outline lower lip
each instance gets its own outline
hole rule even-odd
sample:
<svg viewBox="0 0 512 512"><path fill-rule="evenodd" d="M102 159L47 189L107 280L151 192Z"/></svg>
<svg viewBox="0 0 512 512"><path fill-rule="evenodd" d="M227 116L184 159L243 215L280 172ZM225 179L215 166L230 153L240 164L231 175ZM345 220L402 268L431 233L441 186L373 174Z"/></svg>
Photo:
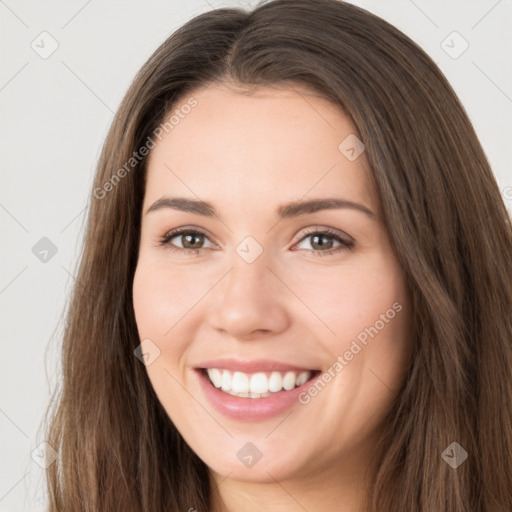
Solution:
<svg viewBox="0 0 512 512"><path fill-rule="evenodd" d="M201 370L195 370L199 377L200 384L207 398L217 411L224 415L237 420L253 421L262 420L276 416L282 413L298 402L298 396L302 391L311 386L317 376L315 376L302 385L297 387L292 390L279 392L268 397L258 398L244 398L231 395L220 390L213 385L205 373Z"/></svg>

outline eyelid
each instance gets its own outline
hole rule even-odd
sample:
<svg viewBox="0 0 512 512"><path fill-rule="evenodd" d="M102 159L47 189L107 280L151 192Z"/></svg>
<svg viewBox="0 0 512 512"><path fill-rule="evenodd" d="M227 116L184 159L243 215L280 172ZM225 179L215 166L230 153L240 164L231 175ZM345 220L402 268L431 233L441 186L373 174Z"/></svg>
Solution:
<svg viewBox="0 0 512 512"><path fill-rule="evenodd" d="M300 242L309 235L315 233L319 233L327 234L331 236L335 236L340 238L344 240L345 242L349 243L353 243L356 241L352 237L343 231L328 227L316 226L308 228L302 232L300 237L296 243Z"/></svg>
<svg viewBox="0 0 512 512"><path fill-rule="evenodd" d="M301 242L313 234L326 235L337 240L343 247L332 248L324 251L304 249L299 249L299 251L305 251L319 256L337 253L345 249L350 249L353 247L355 240L345 232L328 227L322 227L317 225L308 228L300 233L300 238L293 243L295 245ZM166 232L159 240L159 245L163 245L171 252L175 251L189 253L199 254L199 252L208 248L203 247L198 249L179 247L169 243L172 238L182 236L188 233L203 235L208 240L216 247L222 247L222 244L217 244L211 240L210 236L202 229L194 226L182 226L184 227L174 228Z"/></svg>
<svg viewBox="0 0 512 512"><path fill-rule="evenodd" d="M354 242L353 238L345 232L328 227L323 227L319 225L305 228L305 231L302 231L299 238L298 237L295 243L301 241L305 237L310 234L315 233L324 232L329 234L347 238L346 242L347 241ZM210 239L210 236L201 228L193 226L182 226L184 227L174 228L166 232L161 238L168 238L187 231L192 231L197 232L201 234Z"/></svg>
<svg viewBox="0 0 512 512"><path fill-rule="evenodd" d="M174 228L166 232L159 240L162 245L168 244L172 238L189 233L195 233L203 235L207 239L215 246L219 246L221 244L217 244L211 240L211 237L203 229L193 226L182 226L184 227ZM198 251L206 248L196 249L187 249L179 247L173 247L178 250L191 251Z"/></svg>

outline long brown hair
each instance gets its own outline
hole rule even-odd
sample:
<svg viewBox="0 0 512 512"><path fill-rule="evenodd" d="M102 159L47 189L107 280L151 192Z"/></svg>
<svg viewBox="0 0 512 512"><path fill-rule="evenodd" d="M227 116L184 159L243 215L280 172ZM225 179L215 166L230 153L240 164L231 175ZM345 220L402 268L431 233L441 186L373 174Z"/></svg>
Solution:
<svg viewBox="0 0 512 512"><path fill-rule="evenodd" d="M387 22L361 8L336 0L277 0L261 4L251 12L230 8L218 9L196 16L167 39L139 71L119 108L105 142L95 176L83 250L67 316L63 341L61 389L55 390L55 406L48 410L46 439L58 452L58 459L46 470L51 511L154 511L211 510L211 492L207 467L183 440L156 397L143 364L133 355L139 343L132 302L132 283L137 261L147 157L126 170L126 162L144 145L178 101L199 86L228 81L247 87L301 83L330 99L351 116L366 147L365 151L380 197L386 227L411 289L414 352L404 387L387 418L374 486L366 510L374 512L477 512L512 511L512 241L510 220L487 160L466 112L442 73L420 47ZM441 455L455 441L469 456L458 468L451 467Z"/></svg>

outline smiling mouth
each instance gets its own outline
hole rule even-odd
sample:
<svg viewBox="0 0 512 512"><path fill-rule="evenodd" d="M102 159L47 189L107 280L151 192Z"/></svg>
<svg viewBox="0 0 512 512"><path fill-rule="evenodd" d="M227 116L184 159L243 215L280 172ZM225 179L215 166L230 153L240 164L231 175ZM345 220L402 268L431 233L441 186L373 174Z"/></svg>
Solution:
<svg viewBox="0 0 512 512"><path fill-rule="evenodd" d="M268 397L294 389L305 384L317 376L321 370L293 371L280 371L248 373L215 368L201 368L200 370L215 388L227 394L243 398L263 398Z"/></svg>

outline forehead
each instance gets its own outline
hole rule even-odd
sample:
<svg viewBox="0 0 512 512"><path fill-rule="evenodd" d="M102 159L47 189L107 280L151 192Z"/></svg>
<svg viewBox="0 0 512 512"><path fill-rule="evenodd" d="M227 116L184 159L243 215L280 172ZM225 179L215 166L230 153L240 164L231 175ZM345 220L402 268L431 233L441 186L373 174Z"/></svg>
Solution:
<svg viewBox="0 0 512 512"><path fill-rule="evenodd" d="M308 88L297 86L265 87L243 91L227 85L209 84L180 98L167 118L174 115L172 123L156 142L148 161L145 205L166 194L194 196L220 203L227 201L242 208L252 203L279 196L279 202L298 199L307 194L314 196L338 194L348 199L357 199L369 205L374 204L375 199L364 152L356 160L350 161L340 149L340 144L349 137L357 136L357 131L351 119L339 107Z"/></svg>

